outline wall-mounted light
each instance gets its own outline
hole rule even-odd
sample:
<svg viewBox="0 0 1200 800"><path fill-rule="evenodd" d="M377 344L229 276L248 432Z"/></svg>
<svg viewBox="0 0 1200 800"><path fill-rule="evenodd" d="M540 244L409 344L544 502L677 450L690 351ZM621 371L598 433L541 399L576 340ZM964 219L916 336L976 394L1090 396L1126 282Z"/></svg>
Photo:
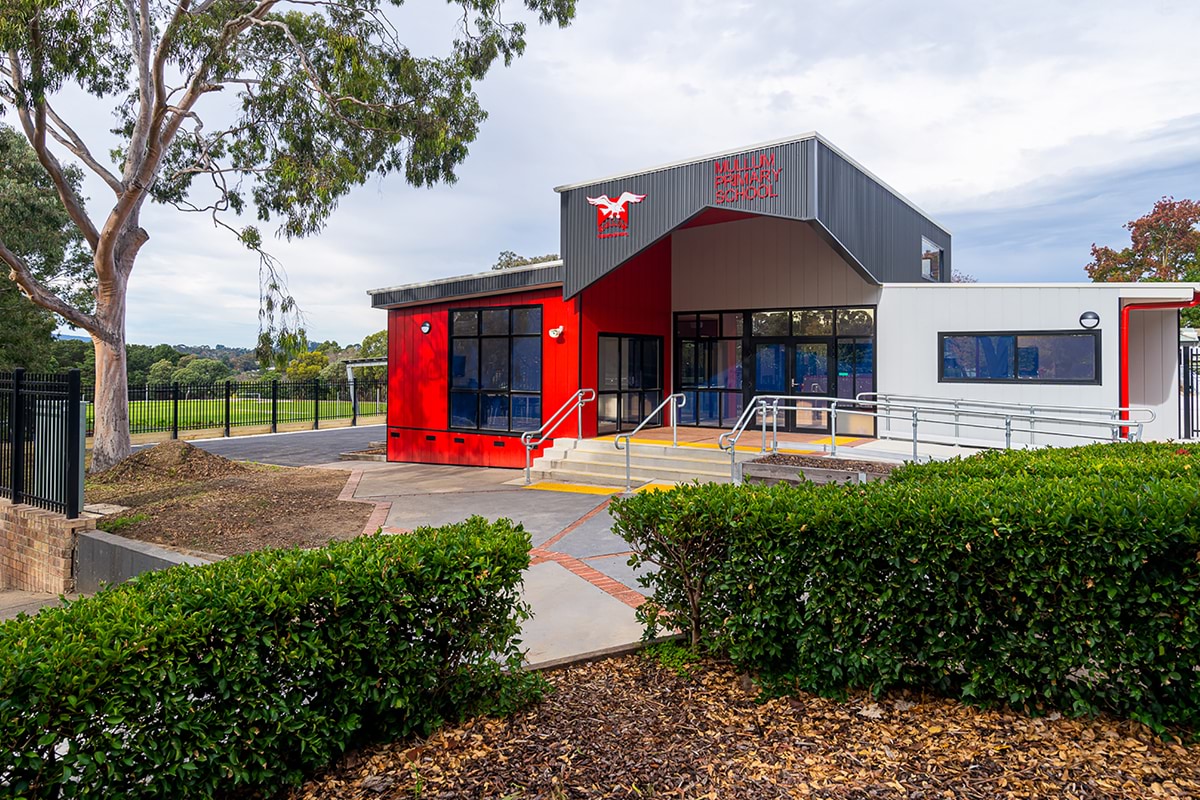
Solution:
<svg viewBox="0 0 1200 800"><path fill-rule="evenodd" d="M1079 318L1079 324L1085 329L1094 329L1100 324L1100 317L1095 311L1084 311Z"/></svg>
<svg viewBox="0 0 1200 800"><path fill-rule="evenodd" d="M428 321L423 321L420 327L422 334L429 334L431 330L431 323Z"/></svg>
<svg viewBox="0 0 1200 800"><path fill-rule="evenodd" d="M562 337L565 329L563 325L557 326L559 327L552 328L548 330L548 335L551 339L558 340Z"/></svg>

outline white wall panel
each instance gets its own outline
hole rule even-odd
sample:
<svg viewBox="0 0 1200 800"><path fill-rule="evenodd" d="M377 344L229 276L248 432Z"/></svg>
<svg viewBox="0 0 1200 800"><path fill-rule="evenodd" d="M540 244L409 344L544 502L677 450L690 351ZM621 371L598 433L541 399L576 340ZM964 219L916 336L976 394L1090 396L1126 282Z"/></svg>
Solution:
<svg viewBox="0 0 1200 800"><path fill-rule="evenodd" d="M1119 287L1085 285L1077 287L1050 286L924 285L901 284L885 286L879 304L877 351L877 389L882 393L965 399L1014 404L1117 407L1119 399ZM939 383L938 333L965 332L1080 331L1079 316L1090 309L1101 316L1101 382L1097 385L1074 385L1027 383ZM1162 348L1160 339L1156 353L1146 352L1169 371L1174 362L1173 350ZM961 429L963 439L1003 440L1002 431L969 431ZM952 429L931 427L931 436L950 436ZM894 421L894 432L907 436L911 428ZM1016 445L1029 442L1028 435L1013 440ZM1034 443L1045 444L1045 437L1037 437ZM1074 443L1069 439L1058 439L1059 444Z"/></svg>

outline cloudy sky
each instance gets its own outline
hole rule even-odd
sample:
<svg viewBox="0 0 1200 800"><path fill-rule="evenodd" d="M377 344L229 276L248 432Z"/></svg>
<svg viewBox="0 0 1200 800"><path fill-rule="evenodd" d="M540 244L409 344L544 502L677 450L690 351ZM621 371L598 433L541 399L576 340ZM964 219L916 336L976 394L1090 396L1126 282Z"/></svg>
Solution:
<svg viewBox="0 0 1200 800"><path fill-rule="evenodd" d="M490 115L455 186L416 190L395 178L372 181L345 200L321 235L301 242L275 242L270 249L285 263L292 292L306 312L310 338L348 343L385 326L384 312L371 310L365 290L488 269L502 249L530 255L558 251L558 198L551 187L816 130L952 230L955 267L983 281L1083 281L1090 245L1127 242L1122 224L1146 212L1160 195L1200 198L1200 4L1192 0L1051 0L976 3L905 0L579 0L579 15L570 29L532 29L527 54L509 69L496 69L477 90ZM252 345L257 328L257 261L203 219L156 208L143 215L150 236L131 281L128 323L129 341ZM454 36L454 16L440 0L410 0L396 17L402 39L416 51L435 53ZM88 185L91 198L104 198L104 186Z"/></svg>

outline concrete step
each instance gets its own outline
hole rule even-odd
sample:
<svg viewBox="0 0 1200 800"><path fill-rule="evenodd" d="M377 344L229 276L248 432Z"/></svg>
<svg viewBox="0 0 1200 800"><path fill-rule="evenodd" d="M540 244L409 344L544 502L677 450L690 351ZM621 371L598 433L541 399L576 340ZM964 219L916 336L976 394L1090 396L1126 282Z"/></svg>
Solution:
<svg viewBox="0 0 1200 800"><path fill-rule="evenodd" d="M623 469L619 471L587 471L559 468L548 470L540 470L534 467L531 471L531 479L535 481L543 480L558 483L593 485L621 488L625 486L625 475ZM728 472L721 475L695 475L671 476L658 473L649 473L634 471L630 477L631 483L634 488L647 483L686 483L697 479L702 482L725 483L731 481Z"/></svg>
<svg viewBox="0 0 1200 800"><path fill-rule="evenodd" d="M625 478L625 463L586 462L564 459L565 460L540 461L534 464L532 468L541 472L552 474L576 473L619 477L621 484ZM658 466L650 467L631 463L631 475L646 476L646 480L659 479L673 481L686 481L695 478L729 478L730 472L727 465L724 469Z"/></svg>
<svg viewBox="0 0 1200 800"><path fill-rule="evenodd" d="M635 446L630 453L630 462L632 466L642 469L666 468L729 471L729 456L723 453L721 458L693 458L686 451L677 455L646 455ZM548 454L541 457L551 460L566 461L573 463L603 464L624 467L626 462L626 452L614 450L601 452L587 451L570 451L564 454Z"/></svg>

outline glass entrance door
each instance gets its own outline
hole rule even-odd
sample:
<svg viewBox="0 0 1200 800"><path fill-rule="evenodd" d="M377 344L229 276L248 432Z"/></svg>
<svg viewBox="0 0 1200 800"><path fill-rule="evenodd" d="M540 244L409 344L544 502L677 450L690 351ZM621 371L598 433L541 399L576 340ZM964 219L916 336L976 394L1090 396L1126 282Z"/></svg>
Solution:
<svg viewBox="0 0 1200 800"><path fill-rule="evenodd" d="M599 339L598 412L598 432L602 434L633 430L662 401L662 340L657 337L638 336L600 335Z"/></svg>
<svg viewBox="0 0 1200 800"><path fill-rule="evenodd" d="M821 398L832 396L830 388L833 384L833 345L832 341L789 338L777 341L755 343L755 371L754 396L767 394ZM786 412L779 420L780 429L789 431L820 432L828 431L828 415L816 409L825 408L825 402L799 400L788 405L800 406L800 410ZM806 405L812 405L813 411L803 410Z"/></svg>

